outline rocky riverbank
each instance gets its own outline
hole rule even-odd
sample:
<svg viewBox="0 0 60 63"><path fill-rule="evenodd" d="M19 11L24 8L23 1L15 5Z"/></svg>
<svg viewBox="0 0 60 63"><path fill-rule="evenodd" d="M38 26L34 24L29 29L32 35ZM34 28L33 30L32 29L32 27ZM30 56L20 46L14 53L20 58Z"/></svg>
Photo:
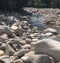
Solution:
<svg viewBox="0 0 60 63"><path fill-rule="evenodd" d="M41 9L29 8L25 9L27 8L23 9L26 10L25 13L22 14L18 13L0 13L0 62L3 63L59 63L60 61L60 20L59 22L60 18L60 10L58 9ZM36 15L41 17L41 15L43 15L45 19L44 18L44 22L43 24L47 25L47 28L42 29L36 26L34 26L30 23L31 17L33 14L37 14Z"/></svg>

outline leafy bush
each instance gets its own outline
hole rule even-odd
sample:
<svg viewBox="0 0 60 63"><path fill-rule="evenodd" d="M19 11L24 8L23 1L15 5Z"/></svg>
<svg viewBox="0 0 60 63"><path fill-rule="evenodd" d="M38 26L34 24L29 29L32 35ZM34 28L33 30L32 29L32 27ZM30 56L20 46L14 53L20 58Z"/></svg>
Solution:
<svg viewBox="0 0 60 63"><path fill-rule="evenodd" d="M47 6L47 4L43 3L38 6L41 8L46 8Z"/></svg>
<svg viewBox="0 0 60 63"><path fill-rule="evenodd" d="M26 5L27 0L0 0L0 9L3 10L15 11L19 11L22 7Z"/></svg>

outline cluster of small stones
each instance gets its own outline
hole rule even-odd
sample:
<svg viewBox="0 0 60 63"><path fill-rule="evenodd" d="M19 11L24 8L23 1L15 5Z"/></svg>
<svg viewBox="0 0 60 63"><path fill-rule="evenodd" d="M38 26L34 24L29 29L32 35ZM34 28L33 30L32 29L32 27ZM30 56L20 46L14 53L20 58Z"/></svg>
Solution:
<svg viewBox="0 0 60 63"><path fill-rule="evenodd" d="M0 62L3 63L59 63L60 61L60 39L59 40L60 36L60 31L52 28L51 27L43 30L38 29L37 27L33 27L29 22L28 19L29 21L29 16L22 16L17 13L16 14L14 13L11 15L10 16L8 12L7 14L0 14Z"/></svg>

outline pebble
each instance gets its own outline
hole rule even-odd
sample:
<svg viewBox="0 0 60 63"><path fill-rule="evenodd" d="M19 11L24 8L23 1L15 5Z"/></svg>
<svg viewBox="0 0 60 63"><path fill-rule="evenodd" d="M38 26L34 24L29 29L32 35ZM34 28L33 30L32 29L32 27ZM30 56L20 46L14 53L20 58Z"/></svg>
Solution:
<svg viewBox="0 0 60 63"><path fill-rule="evenodd" d="M25 63L48 63L46 62L50 63L54 63L54 61L52 57L51 58L47 55L43 54L34 54L34 52L32 51L30 52L26 54L24 54L26 55L21 58Z"/></svg>
<svg viewBox="0 0 60 63"><path fill-rule="evenodd" d="M39 41L32 43L32 46L34 46L34 50L36 54L41 54L41 53L49 55L53 57L56 62L59 62L60 60L60 42L52 39L46 38L44 39L43 39Z"/></svg>

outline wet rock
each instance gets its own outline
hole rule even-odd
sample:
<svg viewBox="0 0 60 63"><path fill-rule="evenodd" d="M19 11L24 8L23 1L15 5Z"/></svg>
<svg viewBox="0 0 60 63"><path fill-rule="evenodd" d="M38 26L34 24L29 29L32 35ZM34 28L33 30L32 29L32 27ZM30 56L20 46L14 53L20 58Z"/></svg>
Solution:
<svg viewBox="0 0 60 63"><path fill-rule="evenodd" d="M54 63L54 60L50 57L48 55L42 54L34 54L34 52L32 51L30 52L26 54L24 54L26 55L21 58L25 63Z"/></svg>
<svg viewBox="0 0 60 63"><path fill-rule="evenodd" d="M56 41L52 39L43 39L39 41L31 44L35 47L34 50L36 54L40 54L41 53L46 54L54 58L56 62L59 62L60 60L60 42L58 41Z"/></svg>
<svg viewBox="0 0 60 63"><path fill-rule="evenodd" d="M0 56L4 55L4 51L2 50L0 50Z"/></svg>

